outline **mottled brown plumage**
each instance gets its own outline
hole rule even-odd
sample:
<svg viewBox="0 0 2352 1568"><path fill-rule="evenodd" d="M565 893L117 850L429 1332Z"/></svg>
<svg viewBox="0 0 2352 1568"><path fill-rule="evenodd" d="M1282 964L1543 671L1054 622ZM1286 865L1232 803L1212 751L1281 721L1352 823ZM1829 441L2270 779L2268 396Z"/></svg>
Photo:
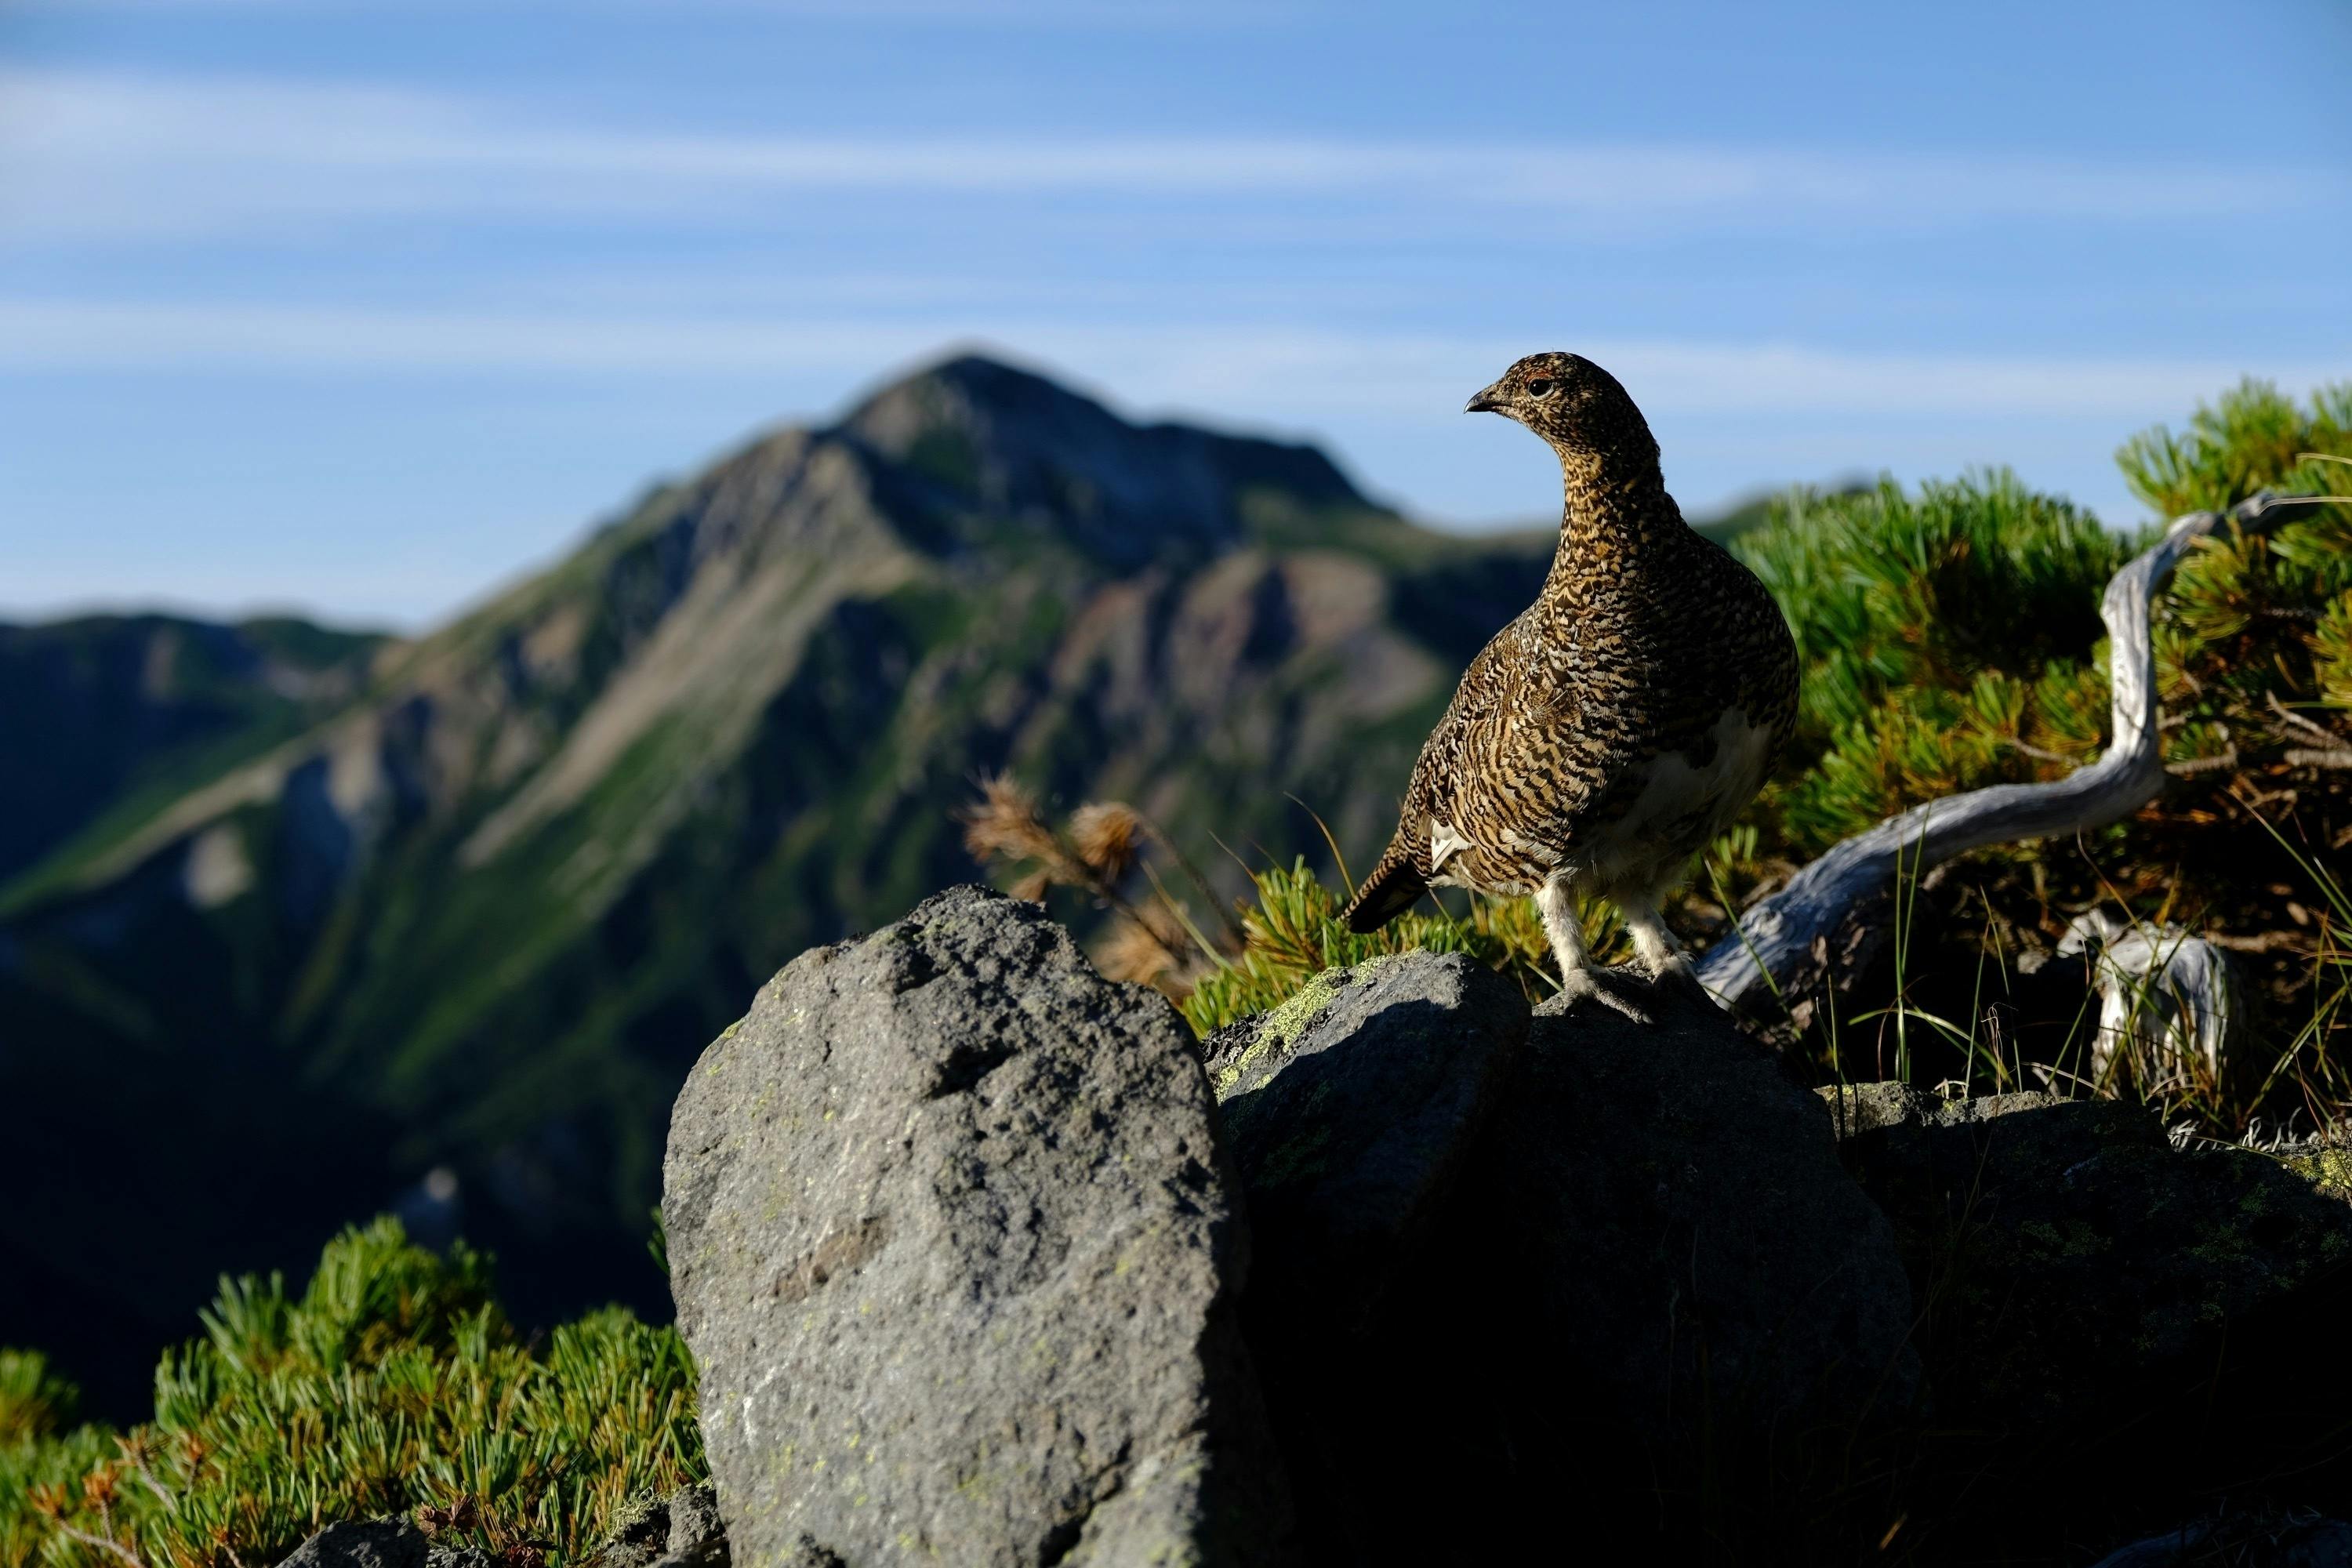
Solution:
<svg viewBox="0 0 2352 1568"><path fill-rule="evenodd" d="M1352 930L1376 930L1435 884L1536 898L1572 1001L1598 994L1586 957L1575 898L1597 892L1622 909L1641 960L1651 972L1687 965L1657 906L1689 862L1751 799L1794 726L1797 653L1781 613L1759 580L1718 546L1687 527L1663 483L1657 446L1633 401L1607 372L1572 353L1539 353L1519 361L1467 406L1510 416L1543 437L1559 458L1566 492L1561 531L1552 567L1535 603L1499 633L1473 661L1416 763L1393 841L1345 913Z"/></svg>

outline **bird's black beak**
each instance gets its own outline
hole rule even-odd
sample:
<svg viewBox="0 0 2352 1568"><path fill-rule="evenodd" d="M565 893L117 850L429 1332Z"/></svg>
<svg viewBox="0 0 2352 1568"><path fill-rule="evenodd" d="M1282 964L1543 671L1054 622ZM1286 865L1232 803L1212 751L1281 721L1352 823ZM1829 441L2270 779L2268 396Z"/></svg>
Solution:
<svg viewBox="0 0 2352 1568"><path fill-rule="evenodd" d="M1499 412L1505 407L1507 400L1501 382L1497 382L1488 386L1472 397L1465 405L1465 413L1486 412Z"/></svg>

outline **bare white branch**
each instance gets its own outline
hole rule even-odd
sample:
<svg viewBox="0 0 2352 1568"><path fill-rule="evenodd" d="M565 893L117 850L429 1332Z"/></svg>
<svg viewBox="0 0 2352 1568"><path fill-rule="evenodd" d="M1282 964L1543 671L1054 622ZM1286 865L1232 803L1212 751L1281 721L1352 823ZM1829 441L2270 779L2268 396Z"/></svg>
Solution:
<svg viewBox="0 0 2352 1568"><path fill-rule="evenodd" d="M2174 521L2159 542L2125 565L2107 584L2100 611L2111 641L2111 741L2100 758L2058 781L1996 785L1927 803L1843 841L1796 874L1781 889L1742 915L1737 931L1716 942L1697 963L1699 979L1724 1005L1736 1007L1794 979L1852 909L1892 888L1898 871L1916 875L1970 850L2000 843L2065 835L2114 823L2157 797L2165 780L2150 623L2152 597L2190 546L2231 521L2249 532L2267 531L2297 511L2329 499L2262 492L2224 512L2192 513Z"/></svg>

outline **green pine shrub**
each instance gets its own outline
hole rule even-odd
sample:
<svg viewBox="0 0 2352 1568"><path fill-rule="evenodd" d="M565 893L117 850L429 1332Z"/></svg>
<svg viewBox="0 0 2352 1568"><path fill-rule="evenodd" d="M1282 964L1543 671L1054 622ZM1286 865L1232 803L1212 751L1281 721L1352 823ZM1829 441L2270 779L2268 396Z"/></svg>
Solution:
<svg viewBox="0 0 2352 1568"><path fill-rule="evenodd" d="M2202 742L2181 755L2220 755L2227 745L2261 752L2280 708L2352 710L2352 507L2341 504L2316 510L2265 536L2217 538L2181 564L2163 606L2158 672L2167 711ZM2324 388L2302 407L2263 383L2248 382L2199 410L2183 433L2158 427L2131 440L2117 455L2128 485L2161 514L2225 508L2263 489L2338 495L2352 492L2352 382Z"/></svg>
<svg viewBox="0 0 2352 1568"><path fill-rule="evenodd" d="M96 1426L66 1427L73 1400L33 1355L0 1352L0 1568L253 1568L276 1561L326 1522L404 1512L519 1567L572 1563L604 1539L608 1521L625 1500L703 1479L692 1363L673 1329L647 1326L616 1307L555 1329L541 1345L522 1342L492 1300L488 1260L459 1244L445 1259L409 1244L398 1222L385 1217L331 1241L308 1288L292 1297L278 1276L226 1280L202 1318L204 1335L165 1354L157 1371L155 1419L120 1435Z"/></svg>
<svg viewBox="0 0 2352 1568"><path fill-rule="evenodd" d="M79 1402L79 1391L72 1384L56 1375L39 1352L0 1348L0 1447L50 1436L70 1421Z"/></svg>
<svg viewBox="0 0 2352 1568"><path fill-rule="evenodd" d="M1902 809L1961 789L2053 778L2094 758L2105 742L2108 700L2099 597L2112 574L2157 536L2155 528L2118 535L2065 500L2029 491L2012 474L1998 470L1954 481L1828 496L1800 489L1779 501L1767 524L1732 545L1773 591L1791 622L1804 668L1798 747L1757 812L1767 849L1800 861ZM2352 708L2352 513L2336 505L2306 514L2263 537L2225 531L2189 553L2159 602L2154 636L2171 763L2263 756L2289 749L2277 730L2278 707ZM2301 406L2266 384L2249 381L2200 409L2180 434L2160 426L2132 438L2117 455L2127 485L2161 518L2225 509L2263 489L2326 493L2352 487L2352 383L2324 389Z"/></svg>
<svg viewBox="0 0 2352 1568"><path fill-rule="evenodd" d="M1798 740L1759 813L1771 848L1799 861L1916 802L1996 783L2023 782L2088 759L2104 741L2106 689L2093 659L2103 633L2097 608L2105 584L2142 542L2113 533L2070 502L2028 490L2013 474L1999 470L1906 491L1887 480L1870 491L1828 495L1799 489L1774 505L1768 523L1732 545L1780 600L1798 641L1802 673Z"/></svg>
<svg viewBox="0 0 2352 1568"><path fill-rule="evenodd" d="M39 1352L0 1348L0 1568L15 1568L37 1561L51 1532L47 1520L31 1506L33 1495L79 1487L81 1479L107 1464L118 1451L110 1435L99 1428L72 1425L79 1400L78 1389L54 1373Z"/></svg>

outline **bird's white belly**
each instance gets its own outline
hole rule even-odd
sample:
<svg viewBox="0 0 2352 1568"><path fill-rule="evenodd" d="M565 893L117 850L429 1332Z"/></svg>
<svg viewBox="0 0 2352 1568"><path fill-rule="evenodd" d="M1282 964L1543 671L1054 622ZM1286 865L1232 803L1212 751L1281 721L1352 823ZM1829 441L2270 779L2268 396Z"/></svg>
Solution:
<svg viewBox="0 0 2352 1568"><path fill-rule="evenodd" d="M1584 879L1600 889L1652 886L1681 870L1682 862L1727 827L1761 785L1771 751L1771 729L1751 721L1743 709L1727 709L1710 731L1716 745L1707 762L1695 765L1684 752L1662 753L1644 763L1645 776L1630 807L1613 821L1600 825L1577 847Z"/></svg>

